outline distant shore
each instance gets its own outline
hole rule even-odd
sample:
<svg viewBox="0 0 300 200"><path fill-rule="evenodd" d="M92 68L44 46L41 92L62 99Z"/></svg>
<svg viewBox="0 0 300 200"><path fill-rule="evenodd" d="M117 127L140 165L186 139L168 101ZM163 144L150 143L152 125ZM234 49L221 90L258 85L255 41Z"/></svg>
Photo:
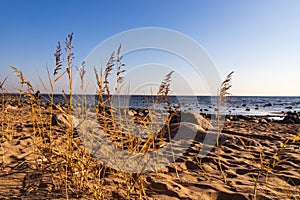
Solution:
<svg viewBox="0 0 300 200"><path fill-rule="evenodd" d="M223 104L222 110L223 114L228 115L265 116L283 117L290 112L300 112L300 97L294 96L231 96L227 97L228 101ZM191 110L198 113L211 114L216 112L216 98L209 96L174 96L170 95L169 100L174 105L180 105L181 110ZM118 95L112 97L116 99L114 107L148 108L156 99L155 95ZM84 103L91 105L97 104L98 95L74 95L74 103L82 103L84 97ZM65 104L66 101L62 94L53 94L53 103ZM45 103L49 102L49 96L46 94L41 94L41 101ZM15 97L20 97L20 94L11 94ZM66 96L67 100L69 97L67 94Z"/></svg>

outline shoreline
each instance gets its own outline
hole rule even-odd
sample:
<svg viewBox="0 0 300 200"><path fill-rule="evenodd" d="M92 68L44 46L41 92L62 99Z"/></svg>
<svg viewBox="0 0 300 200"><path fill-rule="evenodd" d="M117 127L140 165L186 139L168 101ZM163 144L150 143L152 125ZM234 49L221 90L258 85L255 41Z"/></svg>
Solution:
<svg viewBox="0 0 300 200"><path fill-rule="evenodd" d="M254 121L258 119L263 119L267 121L269 123L273 122L276 123L300 123L300 111L293 111L287 110L289 111L280 111L282 112L274 111L269 112L271 113L265 114L253 114L248 112L244 112L244 114L234 113L228 113L228 112L221 115L225 116L226 120L231 120L235 121L240 120L250 121ZM15 99L10 99L8 103L4 102L5 106L6 104L6 109L11 109L15 110L21 108L22 108L22 104L30 104L27 100L23 100L17 99L13 98ZM48 108L52 106L54 110L57 110L56 106L59 107L66 109L67 104L63 103L53 103L55 104L49 103L41 102L41 106L45 109L50 109ZM181 109L181 111L191 111L202 115L208 119L211 119L212 112L201 112L202 108L201 110L197 112L192 109ZM125 110L128 111L132 109L144 110L148 110L144 108L129 107L125 107L127 108L121 108L121 110ZM87 105L86 109L87 108L91 108L94 109L94 105ZM77 106L82 106L81 104L77 104L73 104ZM165 110L161 108L157 110ZM214 115L216 114L216 110L213 114ZM0 109L2 107L1 103L0 105ZM270 109L272 108L270 105ZM116 110L119 108L115 108Z"/></svg>

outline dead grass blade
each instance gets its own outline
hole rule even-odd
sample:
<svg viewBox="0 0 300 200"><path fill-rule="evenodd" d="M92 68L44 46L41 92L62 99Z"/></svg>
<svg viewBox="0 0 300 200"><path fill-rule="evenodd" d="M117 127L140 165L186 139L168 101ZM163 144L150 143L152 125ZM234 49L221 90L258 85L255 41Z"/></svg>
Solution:
<svg viewBox="0 0 300 200"><path fill-rule="evenodd" d="M231 84L232 76L234 72L234 71L230 72L226 77L226 79L222 82L220 92L219 90L220 101L224 101L226 97L224 96L229 95L231 94L228 92L232 85Z"/></svg>
<svg viewBox="0 0 300 200"><path fill-rule="evenodd" d="M260 162L261 170L263 171L264 170L263 157L262 152L260 152Z"/></svg>
<svg viewBox="0 0 300 200"><path fill-rule="evenodd" d="M86 72L85 70L86 64L85 66L85 61L83 61L81 67L82 68L78 68L76 65L76 70L79 74L81 82L81 86L79 87L82 89L84 89L84 76Z"/></svg>
<svg viewBox="0 0 300 200"><path fill-rule="evenodd" d="M58 42L57 49L56 48L56 53L54 55L56 60L56 64L53 75L56 76L58 74L59 70L61 70L62 65L61 58L61 54L62 56L61 51L61 46L60 42Z"/></svg>
<svg viewBox="0 0 300 200"><path fill-rule="evenodd" d="M74 58L74 53L72 53L73 45L72 47L73 33L72 33L68 35L68 39L67 37L65 43L66 47L65 49L67 56L67 66L68 74L72 73L68 71L71 69L72 62Z"/></svg>
<svg viewBox="0 0 300 200"><path fill-rule="evenodd" d="M165 76L160 85L157 93L157 102L161 102L164 97L164 101L168 104L167 106L169 106L168 95L170 90L170 87L171 77L174 72L175 71L172 71L170 72Z"/></svg>
<svg viewBox="0 0 300 200"><path fill-rule="evenodd" d="M49 91L43 81L39 75L39 79L44 89L49 97L50 97L50 95Z"/></svg>
<svg viewBox="0 0 300 200"><path fill-rule="evenodd" d="M100 67L100 73L99 75L95 66L94 68L94 72L96 77L97 85L98 86L97 89L97 94L99 95L99 99L102 99L103 95L103 80L102 71L102 67Z"/></svg>
<svg viewBox="0 0 300 200"><path fill-rule="evenodd" d="M34 89L30 82L26 79L21 70L19 70L15 67L14 66L10 66L16 74L17 76L18 78L19 76L20 82L22 86L25 85L27 86L28 92L29 92L32 93L30 92L34 93Z"/></svg>
<svg viewBox="0 0 300 200"><path fill-rule="evenodd" d="M48 79L50 86L50 88L53 94L54 91L54 85L52 80L51 77L48 66L47 69L47 73Z"/></svg>
<svg viewBox="0 0 300 200"><path fill-rule="evenodd" d="M120 45L117 52L116 63L116 73L117 83L120 84L123 82L124 79L125 78L120 75L126 71L127 70L122 69L124 70L120 69L126 65L122 63L122 60L123 56L121 56L121 49L122 45L120 43Z"/></svg>
<svg viewBox="0 0 300 200"><path fill-rule="evenodd" d="M6 81L8 77L7 75L1 83L0 81L0 90L3 90L3 86Z"/></svg>
<svg viewBox="0 0 300 200"><path fill-rule="evenodd" d="M110 74L111 70L112 72L113 67L115 64L115 52L112 52L112 53L106 65L106 67L104 73L104 88L107 93L107 96L110 97L109 81L108 78Z"/></svg>
<svg viewBox="0 0 300 200"><path fill-rule="evenodd" d="M54 79L54 83L61 79L67 71L65 70L64 72Z"/></svg>

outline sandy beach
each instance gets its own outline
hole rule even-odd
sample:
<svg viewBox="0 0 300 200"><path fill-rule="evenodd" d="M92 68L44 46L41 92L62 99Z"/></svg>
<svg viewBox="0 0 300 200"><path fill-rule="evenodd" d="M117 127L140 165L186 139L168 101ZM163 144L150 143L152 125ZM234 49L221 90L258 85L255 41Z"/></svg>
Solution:
<svg viewBox="0 0 300 200"><path fill-rule="evenodd" d="M0 8L0 67L0 200L92 199L101 200L300 200L300 19L300 0L192 1L44 1L31 0L7 1L2 0Z"/></svg>
<svg viewBox="0 0 300 200"><path fill-rule="evenodd" d="M30 105L7 104L1 107L0 136L0 199L97 199L136 199L140 198L149 199L187 199L218 200L233 199L237 200L250 199L299 199L300 189L300 141L293 141L300 132L300 124L267 121L262 117L232 117L228 116L220 136L220 145L216 147L203 159L199 159L198 153L203 144L201 140L188 141L191 145L187 151L175 162L156 172L141 174L129 174L104 167L102 163L86 152L77 134L72 135L72 158L67 158L69 136L65 133L68 128L58 124L53 124L51 115L61 112L55 108L52 112L49 107L41 106L36 115L32 116L32 109ZM67 162L72 159L72 168ZM85 177L84 173L88 170L89 174Z"/></svg>

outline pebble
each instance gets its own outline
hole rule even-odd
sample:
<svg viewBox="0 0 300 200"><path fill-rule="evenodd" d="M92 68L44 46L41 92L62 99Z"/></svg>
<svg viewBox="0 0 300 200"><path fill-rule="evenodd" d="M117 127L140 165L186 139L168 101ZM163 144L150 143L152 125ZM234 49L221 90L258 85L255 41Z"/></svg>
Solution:
<svg viewBox="0 0 300 200"><path fill-rule="evenodd" d="M268 124L267 120L262 118L261 120L260 118L260 123L263 124Z"/></svg>

